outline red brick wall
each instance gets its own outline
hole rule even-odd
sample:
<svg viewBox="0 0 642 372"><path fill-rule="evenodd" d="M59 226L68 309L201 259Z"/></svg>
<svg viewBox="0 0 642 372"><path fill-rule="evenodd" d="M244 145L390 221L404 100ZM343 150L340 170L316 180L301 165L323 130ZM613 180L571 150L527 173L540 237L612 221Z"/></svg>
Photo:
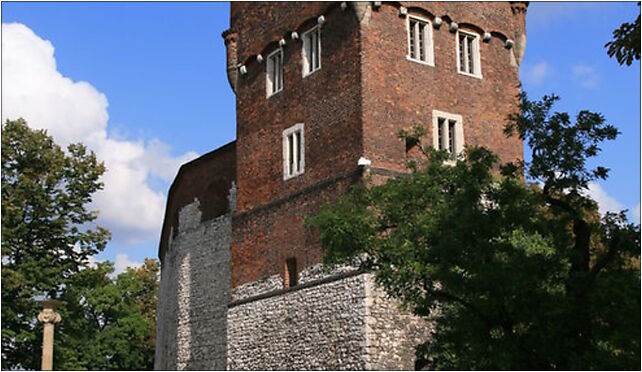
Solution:
<svg viewBox="0 0 642 372"><path fill-rule="evenodd" d="M517 101L519 77L517 68L511 65L510 52L498 37L493 37L489 43L480 42L482 80L459 74L456 66L456 34L449 32L449 25L444 15L450 16L463 30L471 28L464 25L470 23L486 31L498 31L509 35L513 34L513 27L518 27L520 19L512 14L510 3L408 3L409 14L416 14L429 18L427 11L445 19L440 29L433 29L434 67L407 60L407 40L406 19L399 16L397 7L385 4L373 13L371 20L364 26L362 43L364 67L362 74L363 96L364 153L373 161L372 166L402 171L406 168L405 143L395 138L400 129L420 125L427 127L429 135L426 143L432 143L432 111L437 110L462 115L465 143L485 146L498 153L503 160L522 159L522 143L516 138L506 139L502 132L508 113L517 109Z"/></svg>
<svg viewBox="0 0 642 372"><path fill-rule="evenodd" d="M305 3L232 3L231 31L238 34L238 61L246 65L247 74L239 76L237 87L237 142L236 147L237 211L233 224L232 259L232 287L284 272L286 258L296 257L299 270L321 261L322 252L315 235L302 226L303 216L316 212L323 202L335 199L360 178L356 165L360 156L364 155L373 161L371 166L397 172L406 172L405 144L397 138L398 130L417 124L431 127L433 109L463 116L465 144L484 145L499 153L503 161L522 157L522 142L515 138L506 139L502 132L507 114L517 109L518 70L511 62L511 51L504 47L504 40L523 31L523 14L514 14L509 3L407 3L410 13L421 12L429 18L439 16L445 19L440 29L433 29L435 67L430 67L407 60L406 20L398 16L398 6L385 3L359 25L352 9L341 10L339 4ZM457 73L455 34L448 32L451 18L463 28L473 27L494 33L489 44L480 41L482 80ZM282 131L298 123L305 124L305 174L283 181ZM321 70L302 79L301 41L292 41L289 32L296 31L301 34L315 24L320 13L326 17L321 36ZM273 96L266 99L265 79L265 62L257 63L255 55L261 53L265 59L276 47L281 36L287 41L284 51L284 89ZM332 179L345 174L340 181Z"/></svg>
<svg viewBox="0 0 642 372"><path fill-rule="evenodd" d="M169 190L159 249L159 259L163 260L172 228L175 235L178 229L178 218L180 210L185 206L193 202L195 198L199 200L202 220L206 221L223 214L229 211L228 194L236 175L235 141L234 141L181 166Z"/></svg>
<svg viewBox="0 0 642 372"><path fill-rule="evenodd" d="M237 28L239 55L245 56L248 50L261 50L262 27L273 27L277 30L286 30L302 23L305 17L311 17L297 29L300 34L315 25L318 15L324 14L326 21L321 30L321 69L304 78L302 72L301 40L295 41L288 37L284 52L284 89L280 92L266 99L266 62L258 63L254 57L247 65L248 74L240 76L237 91L237 215L242 216L246 212L319 184L338 175L354 171L362 151L362 136L360 118L360 70L358 32L358 22L350 10L342 11L336 3L328 9L317 4L283 3L271 3L258 6L248 5L244 10L232 9L240 17L252 15L253 19L236 19L231 23ZM236 220L233 227L232 264L233 286L282 271L287 254L297 251L299 269L303 269L307 263L318 262L321 257L321 250L301 224L303 215L316 211L320 199L328 199L327 190L318 190L317 194L309 194L282 207L272 207L263 213L249 214ZM305 171L302 175L283 181L282 131L298 123L304 123L305 153ZM268 48L263 54L264 58L277 47L273 42L273 48ZM329 191L339 186L331 185Z"/></svg>

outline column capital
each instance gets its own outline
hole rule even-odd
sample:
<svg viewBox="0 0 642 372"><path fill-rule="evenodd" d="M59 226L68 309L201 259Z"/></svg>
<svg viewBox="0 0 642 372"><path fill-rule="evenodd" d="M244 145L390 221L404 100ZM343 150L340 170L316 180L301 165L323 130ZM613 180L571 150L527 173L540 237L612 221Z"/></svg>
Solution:
<svg viewBox="0 0 642 372"><path fill-rule="evenodd" d="M61 302L57 300L45 300L41 301L43 309L38 315L38 319L41 323L45 323L45 324L49 323L53 324L61 322L61 315L54 310L61 305Z"/></svg>
<svg viewBox="0 0 642 372"><path fill-rule="evenodd" d="M50 308L46 308L41 311L38 315L38 320L42 323L50 323L54 324L59 322L61 321L61 317L59 313L55 312L54 310Z"/></svg>

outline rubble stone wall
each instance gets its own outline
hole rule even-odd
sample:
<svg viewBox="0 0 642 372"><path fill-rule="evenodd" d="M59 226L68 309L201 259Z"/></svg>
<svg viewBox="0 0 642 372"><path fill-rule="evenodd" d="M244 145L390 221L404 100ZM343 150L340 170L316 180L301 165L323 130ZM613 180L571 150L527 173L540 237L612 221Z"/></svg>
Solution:
<svg viewBox="0 0 642 372"><path fill-rule="evenodd" d="M220 370L226 368L226 358L227 306L230 300L230 267L231 215L228 213L207 221L201 221L200 202L196 200L180 210L178 233L168 241L168 249L162 263L157 316L158 320L155 365L155 369L170 370L184 370L188 369L207 370Z"/></svg>

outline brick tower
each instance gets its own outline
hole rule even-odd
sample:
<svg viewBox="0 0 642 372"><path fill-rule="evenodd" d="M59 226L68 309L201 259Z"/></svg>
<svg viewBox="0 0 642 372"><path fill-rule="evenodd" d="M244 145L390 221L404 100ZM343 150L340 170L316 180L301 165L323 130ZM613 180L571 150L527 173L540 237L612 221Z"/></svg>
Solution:
<svg viewBox="0 0 642 372"><path fill-rule="evenodd" d="M497 3L340 2L278 3L231 3L230 29L222 35L227 49L227 76L237 99L237 140L182 166L169 193L159 252L162 263L156 353L156 369L414 369L414 346L430 338L431 325L400 310L374 286L371 275L347 266L328 273L321 269L323 253L316 233L304 227L301 221L368 175L376 179L407 173L405 143L397 138L398 131L420 124L428 128L428 143L457 155L467 145L484 145L505 160L522 159L522 141L502 135L507 114L517 110L518 70L525 48L525 2Z"/></svg>

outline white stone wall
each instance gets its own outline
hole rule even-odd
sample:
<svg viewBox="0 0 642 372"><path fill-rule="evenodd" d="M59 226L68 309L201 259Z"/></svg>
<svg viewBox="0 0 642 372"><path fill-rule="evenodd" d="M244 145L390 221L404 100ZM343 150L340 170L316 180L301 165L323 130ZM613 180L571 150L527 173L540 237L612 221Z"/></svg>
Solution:
<svg viewBox="0 0 642 372"><path fill-rule="evenodd" d="M179 211L179 223L178 232L174 238L170 239L161 270L161 282L159 290L155 369L172 370L199 369L204 370L225 369L227 352L226 343L227 319L227 306L229 302L230 274L231 216L227 214L201 223L200 203L196 200Z"/></svg>
<svg viewBox="0 0 642 372"><path fill-rule="evenodd" d="M365 324L366 307L365 294L365 275L358 275L328 283L292 291L274 296L230 307L228 315L228 369L259 370L327 369L331 370L366 369L365 353L366 349Z"/></svg>
<svg viewBox="0 0 642 372"><path fill-rule="evenodd" d="M407 312L399 310L396 301L387 298L381 290L375 287L372 274L357 274L353 265L326 271L318 264L300 272L299 286L283 292L283 279L278 275L238 287L230 294L230 279L231 213L202 223L199 201L195 200L180 211L178 231L173 238L171 233L162 267L159 293L155 369L171 370L272 369L290 370L295 369L414 369L415 347L430 337L431 325Z"/></svg>
<svg viewBox="0 0 642 372"><path fill-rule="evenodd" d="M366 349L368 364L368 369L377 370L415 370L416 346L429 340L434 329L433 324L421 318L414 315L409 311L400 309L397 301L388 297L382 289L376 287L372 273L367 275L365 288L366 292L366 334L367 344Z"/></svg>
<svg viewBox="0 0 642 372"><path fill-rule="evenodd" d="M387 298L384 292L376 287L371 273L352 276L255 300L230 306L228 317L228 369L277 370L316 369L344 370L349 369L389 370L394 369L413 370L415 366L415 347L429 338L432 330L430 324L406 311L400 310L395 300ZM317 280L323 277L311 273L319 273L318 268L303 271Z"/></svg>

